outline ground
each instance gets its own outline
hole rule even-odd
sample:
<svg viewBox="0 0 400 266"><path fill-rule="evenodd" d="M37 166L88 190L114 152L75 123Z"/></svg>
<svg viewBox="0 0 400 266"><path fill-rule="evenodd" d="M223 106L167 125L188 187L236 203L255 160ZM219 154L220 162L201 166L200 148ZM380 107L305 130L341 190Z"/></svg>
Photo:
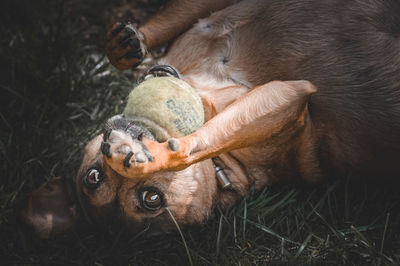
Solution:
<svg viewBox="0 0 400 266"><path fill-rule="evenodd" d="M131 71L119 72L108 63L103 47L103 37L113 21L128 19L136 24L158 9L165 2L161 0L119 1L93 0L52 0L2 0L0 4L0 124L1 128L0 143L0 265L150 265L256 265L383 265L400 263L399 211L400 197L396 186L371 184L342 177L314 187L278 184L259 192L252 192L234 208L225 212L215 209L215 218L201 226L169 236L146 240L137 235L131 235L124 229L96 228L83 224L56 239L40 240L20 224L17 213L18 207L26 196L44 181L59 175L75 175L84 144L99 131L106 118L121 111L128 93L140 73ZM145 63L151 63L151 57Z"/></svg>

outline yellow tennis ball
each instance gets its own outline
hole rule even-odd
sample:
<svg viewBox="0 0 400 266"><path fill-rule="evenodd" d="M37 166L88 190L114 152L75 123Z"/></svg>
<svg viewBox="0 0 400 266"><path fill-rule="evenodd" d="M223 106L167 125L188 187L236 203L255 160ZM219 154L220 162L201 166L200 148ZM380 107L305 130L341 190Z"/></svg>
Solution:
<svg viewBox="0 0 400 266"><path fill-rule="evenodd" d="M154 77L144 81L134 88L128 97L127 104L123 113L127 119L140 117L147 119L155 123L161 127L167 130L172 137L181 137L193 133L204 124L204 109L201 97L198 94L189 84L182 80L172 77Z"/></svg>

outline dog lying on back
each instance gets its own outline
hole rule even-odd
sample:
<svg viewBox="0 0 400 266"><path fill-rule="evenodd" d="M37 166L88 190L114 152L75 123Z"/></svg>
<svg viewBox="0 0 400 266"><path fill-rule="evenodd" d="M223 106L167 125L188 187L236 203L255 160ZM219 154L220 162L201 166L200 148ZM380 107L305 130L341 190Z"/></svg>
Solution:
<svg viewBox="0 0 400 266"><path fill-rule="evenodd" d="M206 123L195 133L179 138L172 138L162 143L156 142L152 132L141 126L130 123L122 116L113 117L106 124L105 133L96 137L87 144L80 169L74 179L56 178L46 183L30 196L22 213L24 221L31 226L43 237L63 232L74 224L78 216L83 216L91 223L105 223L110 220L120 220L135 231L146 229L151 233L168 232L174 228L168 209L181 226L201 223L210 216L215 207L228 208L244 196L253 185L257 190L281 179L314 183L328 177L347 176L368 178L392 177L400 175L400 167L396 159L400 150L400 2L396 0L336 0L328 1L306 0L272 0L214 1L175 0L171 2L162 10L137 29L118 22L106 35L106 50L111 63L119 69L128 69L140 63L147 52L160 45L170 42L169 51L158 63L172 65L180 72L181 78L197 90L203 100ZM226 190L218 185L217 177L221 168L231 185Z"/></svg>

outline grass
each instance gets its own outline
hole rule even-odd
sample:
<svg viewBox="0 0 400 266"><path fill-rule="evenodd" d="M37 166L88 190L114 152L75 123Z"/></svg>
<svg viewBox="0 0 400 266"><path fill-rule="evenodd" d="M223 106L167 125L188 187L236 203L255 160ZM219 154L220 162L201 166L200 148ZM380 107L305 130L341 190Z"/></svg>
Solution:
<svg viewBox="0 0 400 266"><path fill-rule="evenodd" d="M27 194L46 180L58 175L74 175L80 160L82 148L89 138L97 134L102 123L111 115L120 112L135 77L131 71L119 72L109 65L102 46L105 30L109 27L114 7L126 5L128 1L118 1L110 5L106 0L68 1L57 0L51 1L8 0L0 2L0 68L0 122L2 133L0 137L0 265L189 265L192 259L194 265L385 265L400 263L400 244L399 215L400 197L397 187L363 183L344 178L314 187L307 187L279 184L258 192L251 191L237 206L228 211L215 210L215 218L200 227L187 229L180 234L164 236L146 241L139 236L128 234L125 229L93 228L83 223L63 236L48 240L40 240L20 226L15 210ZM143 17L155 11L161 1L143 1L131 1L133 13Z"/></svg>

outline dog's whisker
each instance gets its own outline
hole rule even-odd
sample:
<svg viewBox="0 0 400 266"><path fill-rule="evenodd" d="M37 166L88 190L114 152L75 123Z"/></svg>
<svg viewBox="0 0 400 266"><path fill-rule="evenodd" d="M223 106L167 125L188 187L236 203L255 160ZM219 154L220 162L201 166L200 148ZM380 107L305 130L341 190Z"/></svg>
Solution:
<svg viewBox="0 0 400 266"><path fill-rule="evenodd" d="M108 139L112 131L112 129L108 127L107 129L106 127L106 129L103 136L103 140L105 143Z"/></svg>

